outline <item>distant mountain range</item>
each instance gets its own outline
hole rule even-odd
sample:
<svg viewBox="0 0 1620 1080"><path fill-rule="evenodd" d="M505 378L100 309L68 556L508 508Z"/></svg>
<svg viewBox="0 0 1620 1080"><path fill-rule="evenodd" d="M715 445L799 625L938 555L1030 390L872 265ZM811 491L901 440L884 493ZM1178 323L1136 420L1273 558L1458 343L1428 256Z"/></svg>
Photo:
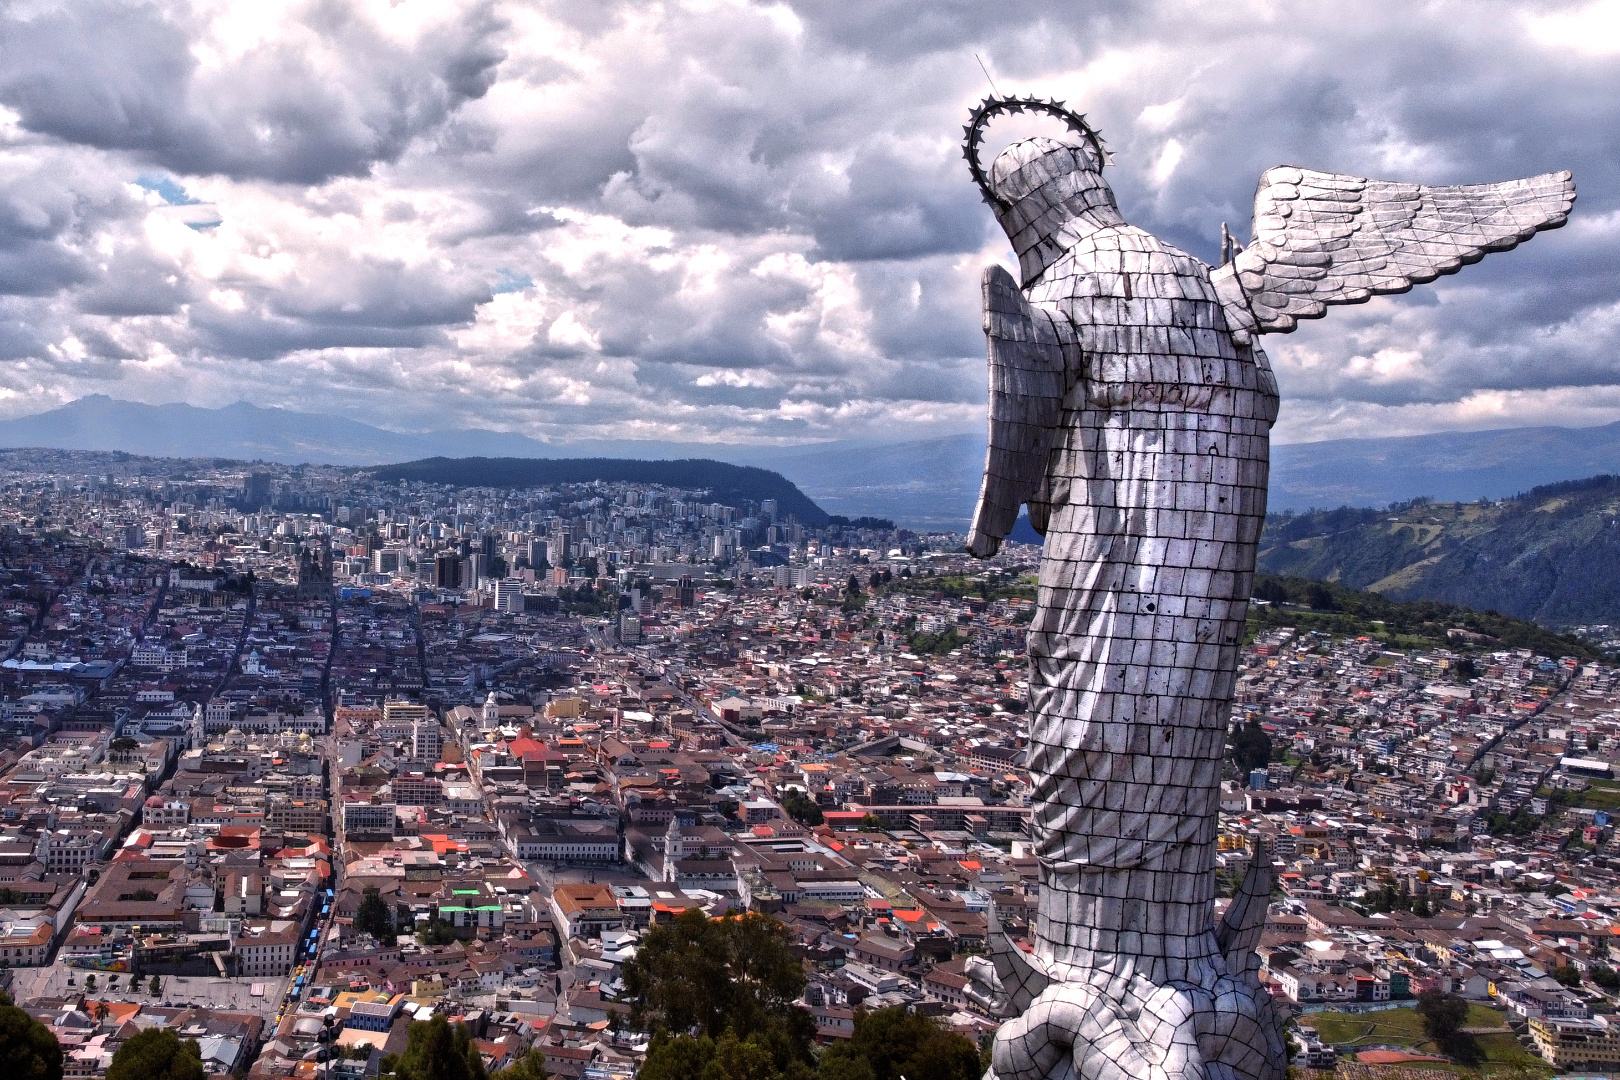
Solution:
<svg viewBox="0 0 1620 1080"><path fill-rule="evenodd" d="M214 410L179 404L153 406L93 395L41 414L0 422L0 446L119 451L163 457L209 457L364 466L439 457L710 459L779 471L826 511L847 516L874 515L917 529L965 529L976 497L986 450L983 436L975 434L896 443L845 441L794 447L614 440L550 443L513 433L476 429L402 433L347 419L239 403ZM1541 484L1620 471L1620 424L1578 429L1547 427L1274 445L1269 506L1273 511L1380 505L1424 495L1447 501L1505 497Z"/></svg>
<svg viewBox="0 0 1620 1080"><path fill-rule="evenodd" d="M1435 600L1555 626L1620 622L1620 476L1606 475L1534 488L1515 500L1422 504L1379 510L1344 508L1298 515L1271 515L1263 533L1257 569L1265 573L1315 579L1379 593L1400 600Z"/></svg>
<svg viewBox="0 0 1620 1080"><path fill-rule="evenodd" d="M1620 473L1620 423L1584 428L1536 427L1370 439L1349 439L1273 446L1269 505L1272 510L1298 510L1344 506L1382 506L1424 495L1442 502L1505 498L1539 485L1609 473Z"/></svg>
<svg viewBox="0 0 1620 1080"><path fill-rule="evenodd" d="M158 457L219 457L297 464L372 465L432 456L557 456L545 443L519 435L484 430L438 431L415 434L398 433L344 418L260 407L241 402L214 410L182 404L147 405L94 394L41 414L0 422L0 446L119 451Z"/></svg>
<svg viewBox="0 0 1620 1080"><path fill-rule="evenodd" d="M819 528L828 524L828 514L779 473L750 466L741 466L707 459L645 460L618 458L434 458L371 469L371 476L382 482L411 481L467 487L528 488L599 481L661 484L669 488L709 488L715 502L738 507L749 501L777 500L779 514L793 514L801 523Z"/></svg>

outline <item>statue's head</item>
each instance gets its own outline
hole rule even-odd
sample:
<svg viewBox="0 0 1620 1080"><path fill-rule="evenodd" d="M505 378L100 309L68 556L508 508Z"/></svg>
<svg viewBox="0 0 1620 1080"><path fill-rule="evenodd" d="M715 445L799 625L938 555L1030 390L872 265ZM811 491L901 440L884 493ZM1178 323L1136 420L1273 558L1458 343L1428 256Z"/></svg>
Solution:
<svg viewBox="0 0 1620 1080"><path fill-rule="evenodd" d="M1100 173L1108 159L1099 136L1081 117L1063 108L1061 103L994 97L979 105L968 128L965 154L975 178L1018 255L1023 286L1033 283L1060 255L1082 237L1103 227L1123 225L1112 191ZM987 174L978 163L978 146L985 122L997 112L1041 112L1062 118L1076 137L1072 141L1038 137L1016 141L998 155Z"/></svg>

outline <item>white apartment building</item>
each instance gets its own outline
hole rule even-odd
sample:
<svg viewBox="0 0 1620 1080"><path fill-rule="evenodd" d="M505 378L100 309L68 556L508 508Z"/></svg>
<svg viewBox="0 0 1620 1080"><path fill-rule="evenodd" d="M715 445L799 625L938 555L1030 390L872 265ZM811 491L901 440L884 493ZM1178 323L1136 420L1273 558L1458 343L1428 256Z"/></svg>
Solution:
<svg viewBox="0 0 1620 1080"><path fill-rule="evenodd" d="M292 970L296 948L300 935L300 924L289 920L273 920L268 922L245 924L232 941L232 953L237 958L238 974L243 977L272 977L289 975Z"/></svg>

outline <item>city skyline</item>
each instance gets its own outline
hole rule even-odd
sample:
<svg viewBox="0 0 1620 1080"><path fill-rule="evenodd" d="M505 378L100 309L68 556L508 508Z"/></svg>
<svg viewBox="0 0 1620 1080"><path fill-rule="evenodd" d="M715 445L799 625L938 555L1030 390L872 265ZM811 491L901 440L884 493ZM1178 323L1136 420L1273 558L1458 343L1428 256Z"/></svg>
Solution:
<svg viewBox="0 0 1620 1080"><path fill-rule="evenodd" d="M957 155L959 125L986 88L1059 97L1089 114L1117 158L1110 173L1127 219L1204 259L1215 260L1222 221L1246 238L1253 178L1277 163L1436 183L1483 182L1570 167L1582 196L1569 227L1422 297L1380 299L1329 326L1307 325L1272 350L1284 397L1279 442L1543 424L1582 426L1620 420L1613 290L1616 186L1612 158L1615 5L1364 5L1344 14L1291 5L1213 12L1166 4L1057 15L1029 6L936 10L920 21L891 6L784 5L590 6L565 12L528 4L405 5L385 7L40 7L10 14L0 86L10 222L2 232L0 417L29 415L89 394L216 407L237 401L347 416L401 431L479 426L560 441L597 438L746 443L923 438L983 429L983 345L972 302L983 264L1010 260ZM999 142L1045 128L1008 122L991 132Z"/></svg>

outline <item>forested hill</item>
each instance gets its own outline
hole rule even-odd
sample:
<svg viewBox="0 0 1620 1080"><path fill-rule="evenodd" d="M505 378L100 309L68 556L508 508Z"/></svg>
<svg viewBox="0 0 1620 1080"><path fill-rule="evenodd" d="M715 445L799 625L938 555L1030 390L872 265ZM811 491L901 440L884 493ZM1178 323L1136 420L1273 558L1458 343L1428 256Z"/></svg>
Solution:
<svg viewBox="0 0 1620 1080"><path fill-rule="evenodd" d="M1355 508L1268 516L1258 562L1259 571L1335 582L1405 600L1436 600L1557 626L1620 622L1620 477L1605 475L1535 488L1507 500L1464 503L1410 502L1380 510Z"/></svg>
<svg viewBox="0 0 1620 1080"><path fill-rule="evenodd" d="M791 514L806 525L823 526L829 520L825 511L779 473L753 467L734 465L708 459L650 460L604 458L548 459L472 457L468 458L437 457L386 466L365 470L384 483L402 480L470 487L525 488L597 481L656 484L689 490L708 489L712 501L741 508L745 502L776 499L780 516Z"/></svg>
<svg viewBox="0 0 1620 1080"><path fill-rule="evenodd" d="M1599 651L1579 640L1555 633L1534 623L1493 612L1483 612L1434 600L1398 601L1379 594L1303 578L1257 574L1253 592L1256 602L1249 609L1249 630L1251 635L1282 626L1340 636L1367 636L1397 649L1448 647L1461 651L1524 648L1551 659L1566 656L1597 658Z"/></svg>

